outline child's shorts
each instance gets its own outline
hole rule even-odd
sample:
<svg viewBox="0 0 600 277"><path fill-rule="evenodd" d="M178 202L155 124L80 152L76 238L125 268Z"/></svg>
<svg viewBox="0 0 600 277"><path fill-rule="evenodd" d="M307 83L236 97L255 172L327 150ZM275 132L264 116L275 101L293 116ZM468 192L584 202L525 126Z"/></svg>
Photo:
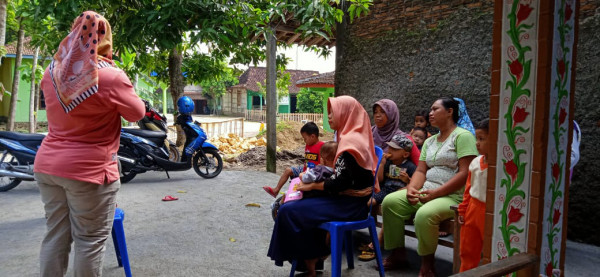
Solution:
<svg viewBox="0 0 600 277"><path fill-rule="evenodd" d="M291 168L293 176L292 178L299 177L300 173L302 173L304 168L304 166L292 166Z"/></svg>
<svg viewBox="0 0 600 277"><path fill-rule="evenodd" d="M392 185L386 184L381 188L380 192L374 194L373 198L374 198L377 204L381 204L382 203L384 198L389 194L398 190L404 187L405 186L397 185Z"/></svg>

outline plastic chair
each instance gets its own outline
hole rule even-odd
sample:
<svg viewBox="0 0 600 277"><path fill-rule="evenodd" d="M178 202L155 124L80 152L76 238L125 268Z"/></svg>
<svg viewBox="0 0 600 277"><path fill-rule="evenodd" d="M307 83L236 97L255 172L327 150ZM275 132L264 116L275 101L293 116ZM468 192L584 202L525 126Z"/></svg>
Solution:
<svg viewBox="0 0 600 277"><path fill-rule="evenodd" d="M341 276L342 245L345 243L346 253L348 268L353 269L354 267L354 261L352 235L352 230L358 230L368 228L375 250L376 257L379 269L379 274L381 277L385 276L380 248L376 229L375 220L371 215L371 204L367 219L359 221L342 222L338 221L326 222L320 225L319 228L326 230L330 233L331 241L331 258L332 270L331 277L337 277ZM377 167L375 175L376 179L377 177L379 167L383 154L382 148L375 146L375 152L378 158ZM295 270L297 265L297 261L293 261L290 277L294 276ZM375 180L374 178L373 188L375 184Z"/></svg>
<svg viewBox="0 0 600 277"><path fill-rule="evenodd" d="M131 270L128 255L123 223L124 217L125 215L123 210L119 208L115 208L115 213L112 231L111 232L118 263L119 267L124 267L125 275L127 277L132 277Z"/></svg>

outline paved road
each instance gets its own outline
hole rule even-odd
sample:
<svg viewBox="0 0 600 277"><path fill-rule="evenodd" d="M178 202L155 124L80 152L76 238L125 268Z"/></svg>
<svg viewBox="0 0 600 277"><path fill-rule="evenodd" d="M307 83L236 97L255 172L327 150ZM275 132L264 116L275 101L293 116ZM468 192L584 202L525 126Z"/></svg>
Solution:
<svg viewBox="0 0 600 277"><path fill-rule="evenodd" d="M275 174L252 171L225 171L215 179L202 179L192 171L172 172L169 180L164 173L156 172L139 175L132 182L123 185L118 196L118 205L126 212L125 229L133 276L288 276L290 266L276 267L266 255L273 224L269 206L273 199L261 190L264 184L274 184L279 177ZM0 232L2 236L0 243L0 276L38 276L38 254L40 242L44 231L44 216L38 190L34 182L26 182L6 193L0 193ZM591 276L600 271L599 248L570 242L567 248L567 276ZM117 266L112 240L108 240L104 264L104 276L123 276L123 270ZM410 269L385 273L389 276L416 276L419 264L414 239L408 237L409 258L415 263ZM344 260L342 275L347 276L378 276L373 268L375 261L365 263L355 260L356 269L347 270ZM437 270L442 277L451 272L451 250L441 246L437 252ZM167 202L159 201L166 195L179 196L179 201ZM357 232L357 240L365 239L367 232ZM328 259L323 276L330 275ZM249 203L258 203L262 207L245 207Z"/></svg>

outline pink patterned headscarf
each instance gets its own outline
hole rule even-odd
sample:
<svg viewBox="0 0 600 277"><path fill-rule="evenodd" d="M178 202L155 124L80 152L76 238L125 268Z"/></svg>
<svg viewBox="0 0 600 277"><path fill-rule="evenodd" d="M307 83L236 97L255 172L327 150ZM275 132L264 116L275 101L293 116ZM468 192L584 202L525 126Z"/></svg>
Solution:
<svg viewBox="0 0 600 277"><path fill-rule="evenodd" d="M86 99L98 91L98 69L103 67L114 66L112 59L112 37L110 24L104 17L93 11L86 11L76 18L67 37L63 39L56 54L53 61L50 65L50 72L59 101L67 114Z"/></svg>

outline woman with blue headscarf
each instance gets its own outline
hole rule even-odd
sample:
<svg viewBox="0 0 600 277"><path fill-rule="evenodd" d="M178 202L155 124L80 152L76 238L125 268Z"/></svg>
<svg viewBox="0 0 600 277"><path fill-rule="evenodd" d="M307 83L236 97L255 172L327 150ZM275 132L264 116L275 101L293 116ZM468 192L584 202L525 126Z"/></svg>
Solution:
<svg viewBox="0 0 600 277"><path fill-rule="evenodd" d="M434 259L439 233L439 223L454 216L450 206L459 204L462 200L463 190L468 174L469 163L478 155L475 137L467 130L458 126L458 122L465 122L466 109L460 114L460 102L452 98L444 97L435 101L431 107L429 118L431 125L438 128L440 132L427 139L423 146L417 168L405 190L401 190L387 195L382 204L384 231L384 243L385 249L392 250L392 254L384 260L384 266L386 270L398 269L407 266L404 236L404 222L414 214L415 231L418 241L418 253L422 258L422 262L419 276L435 276Z"/></svg>

